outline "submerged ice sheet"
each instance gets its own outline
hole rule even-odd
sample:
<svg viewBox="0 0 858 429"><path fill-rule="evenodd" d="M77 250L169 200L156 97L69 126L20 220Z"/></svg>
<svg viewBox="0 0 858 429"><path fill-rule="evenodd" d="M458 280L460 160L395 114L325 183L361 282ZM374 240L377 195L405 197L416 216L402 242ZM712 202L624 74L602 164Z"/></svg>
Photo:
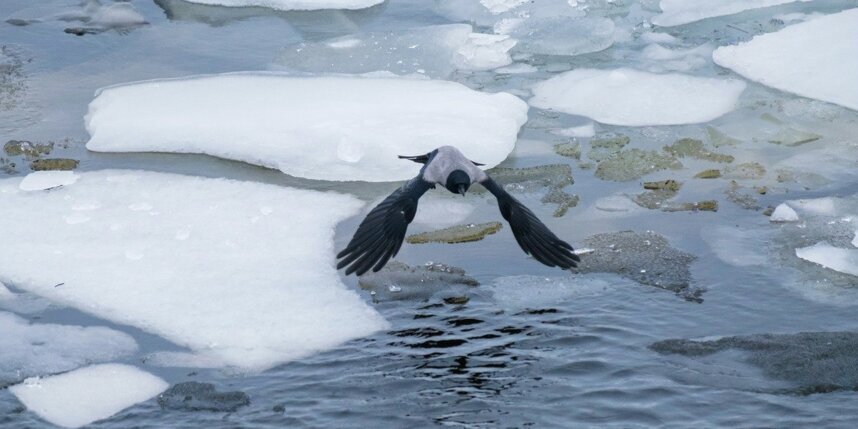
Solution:
<svg viewBox="0 0 858 429"><path fill-rule="evenodd" d="M333 9L361 9L370 7L384 2L384 0L185 0L189 2L208 5L231 7L241 7L258 6L281 10L310 10Z"/></svg>
<svg viewBox="0 0 858 429"><path fill-rule="evenodd" d="M162 379L132 366L115 364L105 364L87 367L59 375L42 378L30 378L23 383L9 388L10 392L16 396L28 409L44 419L56 425L69 428L77 428L99 420L105 419L135 404L148 400L166 389L169 385Z"/></svg>
<svg viewBox="0 0 858 429"><path fill-rule="evenodd" d="M103 171L80 174L79 182L47 192L24 192L17 189L20 179L0 180L0 219L30 218L37 213L40 222L0 223L0 236L28 246L0 246L0 281L118 323L132 325L161 336L223 366L260 369L317 352L386 327L384 319L364 303L356 293L343 287L333 266L333 227L341 220L356 213L362 203L349 196L243 182L136 171Z"/></svg>
<svg viewBox="0 0 858 429"><path fill-rule="evenodd" d="M85 327L68 325L31 323L10 313L0 312L0 367L0 388L19 382L28 377L48 375L71 370L84 365L112 360L124 357L137 350L137 342L127 334L104 327ZM4 293L0 292L0 300Z"/></svg>
<svg viewBox="0 0 858 429"><path fill-rule="evenodd" d="M319 42L302 42L286 48L275 64L284 69L320 73L363 73L386 71L400 75L416 73L434 78L445 78L458 68L468 70L485 70L507 65L512 62L508 52L516 43L510 36L475 33L469 24L449 24L414 28L405 31L385 32L374 32L340 37Z"/></svg>
<svg viewBox="0 0 858 429"><path fill-rule="evenodd" d="M844 249L833 246L827 243L818 243L812 246L796 249L796 255L800 258L823 266L830 269L855 276L858 276L858 250L854 249Z"/></svg>
<svg viewBox="0 0 858 429"><path fill-rule="evenodd" d="M747 10L767 7L794 2L800 0L696 0L692 1L686 0L661 0L659 4L662 13L652 18L652 24L665 27L681 25L713 17L735 14Z"/></svg>
<svg viewBox="0 0 858 429"><path fill-rule="evenodd" d="M86 148L96 151L131 152L142 151L202 153L279 169L290 175L312 179L347 181L392 181L412 178L418 170L413 163L398 159L396 155L414 155L426 153L442 145L455 145L471 159L491 167L501 162L512 151L519 129L527 119L527 104L507 93L489 94L475 91L455 82L390 78L336 77L298 78L272 74L226 74L171 80L142 82L102 89L90 105L85 124L91 136Z"/></svg>
<svg viewBox="0 0 858 429"><path fill-rule="evenodd" d="M536 107L589 117L601 123L630 126L687 124L710 121L733 110L746 85L741 81L733 79L721 79L698 77L681 74L656 74L625 68L610 70L588 69L583 68L567 72L543 82L537 83L533 88L534 97L529 100L530 104Z"/></svg>
<svg viewBox="0 0 858 429"><path fill-rule="evenodd" d="M719 47L713 54L713 59L718 65L729 68L750 79L771 87L803 96L830 102L858 110L858 65L858 8L845 11L791 26L777 32L754 37L751 41L732 46Z"/></svg>

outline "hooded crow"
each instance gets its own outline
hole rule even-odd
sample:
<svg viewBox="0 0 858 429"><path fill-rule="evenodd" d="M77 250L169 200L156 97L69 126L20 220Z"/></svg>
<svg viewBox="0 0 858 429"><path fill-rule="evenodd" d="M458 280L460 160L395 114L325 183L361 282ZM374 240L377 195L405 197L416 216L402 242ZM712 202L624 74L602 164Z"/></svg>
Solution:
<svg viewBox="0 0 858 429"><path fill-rule="evenodd" d="M374 208L361 223L347 247L338 254L338 270L347 266L346 275L353 274L362 275L371 269L376 273L398 252L404 239L407 227L415 216L419 199L427 190L435 188L436 183L442 185L451 192L464 195L473 183L479 183L496 197L501 214L511 226L513 234L519 245L526 253L545 265L567 269L575 267L580 260L570 245L556 236L527 208L479 168L481 164L468 160L457 148L450 146L442 146L425 155L398 157L423 164L419 174L394 192Z"/></svg>

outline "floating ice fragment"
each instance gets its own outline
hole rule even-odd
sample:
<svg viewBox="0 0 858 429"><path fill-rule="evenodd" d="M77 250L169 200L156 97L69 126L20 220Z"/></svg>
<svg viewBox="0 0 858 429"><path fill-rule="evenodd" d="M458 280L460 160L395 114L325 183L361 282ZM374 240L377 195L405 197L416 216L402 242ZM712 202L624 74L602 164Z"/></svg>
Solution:
<svg viewBox="0 0 858 429"><path fill-rule="evenodd" d="M505 67L501 67L494 70L497 74L521 74L532 73L538 71L538 69L530 64L522 63L517 63Z"/></svg>
<svg viewBox="0 0 858 429"><path fill-rule="evenodd" d="M833 270L851 275L858 276L858 250L854 249L841 249L824 242L820 242L812 246L796 249L795 254L800 258L820 265Z"/></svg>
<svg viewBox="0 0 858 429"><path fill-rule="evenodd" d="M137 350L137 345L133 338L124 333L103 327L87 327L68 325L30 323L26 320L7 312L0 312L0 351L0 388L19 382L28 377L48 375L68 371L87 364L109 361L127 356ZM0 290L0 301L16 298L15 294L6 290L7 296Z"/></svg>
<svg viewBox="0 0 858 429"><path fill-rule="evenodd" d="M230 7L245 7L258 6L281 10L311 10L334 9L343 9L352 10L368 8L384 2L384 0L186 0L192 3Z"/></svg>
<svg viewBox="0 0 858 429"><path fill-rule="evenodd" d="M78 175L70 171L39 171L27 175L19 184L19 189L26 191L34 191L51 189L57 187L70 185L74 183L78 180Z"/></svg>
<svg viewBox="0 0 858 429"><path fill-rule="evenodd" d="M426 153L442 145L455 145L472 159L490 166L500 163L512 151L519 129L527 119L527 105L516 97L505 93L488 94L472 90L460 84L446 81L384 78L337 77L297 78L274 74L225 74L181 79L144 82L102 89L91 103L85 122L92 137L87 144L89 150L123 152L146 151L190 153L203 153L279 169L289 175L322 180L396 181L413 177L417 171L414 164L397 159L397 155ZM344 161L337 149L344 142L360 149L366 155L357 160L352 152Z"/></svg>
<svg viewBox="0 0 858 429"><path fill-rule="evenodd" d="M542 18L533 17L526 19L507 19L494 26L494 32L502 34L508 34L518 40L517 51L535 54L572 56L601 51L610 47L614 43L615 26L612 20L604 18L555 16Z"/></svg>
<svg viewBox="0 0 858 429"><path fill-rule="evenodd" d="M719 47L713 54L713 59L718 65L729 68L750 79L771 87L806 97L822 100L858 110L858 62L858 9L852 9L823 17L790 26L778 32L756 36L750 41L733 46Z"/></svg>
<svg viewBox="0 0 858 429"><path fill-rule="evenodd" d="M488 70L508 65L513 62L508 52L518 42L506 35L499 35L475 33L471 33L468 37L467 42L456 51L452 63L461 69L472 70Z"/></svg>
<svg viewBox="0 0 858 429"><path fill-rule="evenodd" d="M795 200L790 200L789 202L791 206L813 214L833 216L836 214L835 201L832 197L824 197L822 198Z"/></svg>
<svg viewBox="0 0 858 429"><path fill-rule="evenodd" d="M595 136L595 130L594 123L590 122L590 123L583 125L572 127L555 130L550 131L554 134L560 135L568 137L574 137L589 138Z"/></svg>
<svg viewBox="0 0 858 429"><path fill-rule="evenodd" d="M103 171L82 173L76 185L36 194L19 191L0 194L0 219L19 219L39 212L39 222L0 222L0 237L11 242L27 242L28 246L0 246L0 281L117 323L134 326L163 337L198 354L240 369L261 370L323 350L386 327L386 322L353 291L345 288L333 266L333 228L339 221L358 212L361 202L349 196L253 183L148 172ZM84 224L68 225L61 218L68 213L67 201L97 198L103 204L97 215ZM145 200L162 210L161 216L145 216L127 209L129 204ZM193 230L193 239L177 240L177 232ZM261 205L274 209L270 216L259 215ZM63 257L45 257L49 251L62 252ZM256 224L246 221L254 216L260 217ZM122 228L111 233L111 224ZM1 186L18 179L4 179Z"/></svg>
<svg viewBox="0 0 858 429"><path fill-rule="evenodd" d="M692 1L686 0L661 0L659 4L662 14L652 17L652 24L665 27L681 25L713 17L735 14L747 10L767 7L794 2L798 0L696 0Z"/></svg>
<svg viewBox="0 0 858 429"><path fill-rule="evenodd" d="M56 425L69 428L77 428L99 420L105 419L133 405L147 400L157 395L169 386L164 380L132 366L115 364L104 364L91 366L51 377L27 379L24 383L10 387L9 391L17 397L28 409L49 422Z"/></svg>
<svg viewBox="0 0 858 429"><path fill-rule="evenodd" d="M493 14L497 15L511 10L523 4L528 2L528 0L479 0L482 5L486 8Z"/></svg>
<svg viewBox="0 0 858 429"><path fill-rule="evenodd" d="M799 220L798 214L790 206L785 203L782 203L775 208L770 217L770 222L795 222Z"/></svg>
<svg viewBox="0 0 858 429"><path fill-rule="evenodd" d="M631 126L686 124L710 121L733 110L746 85L740 80L707 78L674 73L656 74L625 68L610 70L588 69L577 69L536 84L533 88L534 96L528 102L535 107L586 116L602 123Z"/></svg>

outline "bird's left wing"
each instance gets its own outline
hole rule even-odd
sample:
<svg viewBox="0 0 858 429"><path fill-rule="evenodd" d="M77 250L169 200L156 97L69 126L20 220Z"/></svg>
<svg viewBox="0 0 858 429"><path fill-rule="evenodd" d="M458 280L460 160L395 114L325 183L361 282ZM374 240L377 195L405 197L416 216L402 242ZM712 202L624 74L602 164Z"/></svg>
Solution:
<svg viewBox="0 0 858 429"><path fill-rule="evenodd" d="M372 210L361 223L347 247L336 256L340 260L337 265L337 270L347 266L346 275L354 273L360 276L371 269L375 272L379 271L389 259L395 256L399 250L404 239L408 224L412 221L416 213L419 198L429 189L434 188L433 184L427 182L418 176L395 191Z"/></svg>
<svg viewBox="0 0 858 429"><path fill-rule="evenodd" d="M538 219L535 214L490 178L487 177L480 183L496 197L501 214L509 223L516 241L525 252L544 264L552 267L557 266L563 269L575 268L580 259L573 251L573 247L559 238Z"/></svg>

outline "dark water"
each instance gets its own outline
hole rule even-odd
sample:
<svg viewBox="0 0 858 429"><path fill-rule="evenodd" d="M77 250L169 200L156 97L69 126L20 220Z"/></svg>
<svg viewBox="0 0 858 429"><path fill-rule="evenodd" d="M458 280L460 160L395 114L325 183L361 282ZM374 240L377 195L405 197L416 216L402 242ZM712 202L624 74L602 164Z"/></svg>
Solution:
<svg viewBox="0 0 858 429"><path fill-rule="evenodd" d="M771 225L760 210L748 210L728 199L728 179L683 189L683 201L719 200L718 212L666 212L642 209L623 214L595 209L599 197L642 192L639 181L616 183L594 178L593 170L552 152L551 145L569 140L547 132L548 128L576 125L581 119L532 110L514 153L504 166L517 167L570 162L576 183L566 190L581 197L581 203L561 218L551 218L554 206L540 204L541 191L519 195L561 236L577 245L593 234L628 230L651 231L665 237L671 246L697 257L689 266L693 286L704 290L701 303L613 274L570 274L544 267L521 254L507 228L477 243L405 245L398 259L416 266L433 260L461 267L481 282L481 286L361 293L391 323L392 329L258 374L154 367L141 360L147 353L178 348L136 328L117 326L71 309L50 309L38 315L41 322L105 325L130 333L141 345L140 355L127 360L174 383L195 381L214 384L220 392L241 391L250 396L250 404L233 412L163 410L153 398L92 427L427 427L858 427L858 354L849 346L826 352L784 340L777 353L805 356L808 374L833 353L841 365L827 370L841 383L818 394L800 369L762 366L747 349L729 348L703 357L660 352L649 347L658 341L776 333L857 331L855 280L798 260L789 251L801 242L798 227ZM0 23L0 42L20 60L22 91L15 107L2 112L1 140L69 141L69 147L56 153L81 160L80 171L107 168L135 168L222 177L352 193L370 201L388 193L396 184L312 182L245 164L192 155L88 153L83 147L87 137L81 120L95 88L135 80L207 73L277 68L273 61L287 45L355 33L393 30L450 22L427 1L392 1L361 12L278 13L258 8L230 9L196 6L177 0L132 2L151 24L125 33L112 31L79 37L64 33L65 22L51 21L22 27ZM837 179L821 186L772 185L772 193L752 195L761 208L789 199L837 196L855 206L855 150L858 114L835 106L837 120L820 120L808 115L796 120L824 137L820 141L792 148L763 144L727 149L772 168L795 154L809 154L810 169ZM532 57L541 72L525 77L499 77L490 72L455 73L451 78L483 90L520 90L551 75L555 65L616 67L628 64L627 49L621 44L603 52L573 57ZM689 43L732 43L775 28L766 9L677 28L671 32ZM741 127L744 119L773 111L796 97L750 83L737 110L712 124ZM634 128L601 126L600 131L627 134L638 148L657 148L679 137L702 137L703 125ZM23 408L9 392L0 390L0 426L11 429L48 426ZM780 6L778 13L819 10L826 13L857 5L849 0ZM500 220L491 200L474 195L478 207L467 221ZM809 231L822 235L829 224L857 210L828 218L808 218ZM647 180L692 176L699 168L690 160L683 171L647 175ZM336 246L343 246L360 219L352 219L337 227ZM32 5L27 0L3 0L0 13L3 17ZM730 73L711 64L698 71L705 75ZM752 33L725 31L728 22ZM846 148L832 161L830 147ZM349 287L359 289L355 278L343 279ZM545 286L543 278L553 279L562 286ZM619 2L618 14L627 9L628 2Z"/></svg>

